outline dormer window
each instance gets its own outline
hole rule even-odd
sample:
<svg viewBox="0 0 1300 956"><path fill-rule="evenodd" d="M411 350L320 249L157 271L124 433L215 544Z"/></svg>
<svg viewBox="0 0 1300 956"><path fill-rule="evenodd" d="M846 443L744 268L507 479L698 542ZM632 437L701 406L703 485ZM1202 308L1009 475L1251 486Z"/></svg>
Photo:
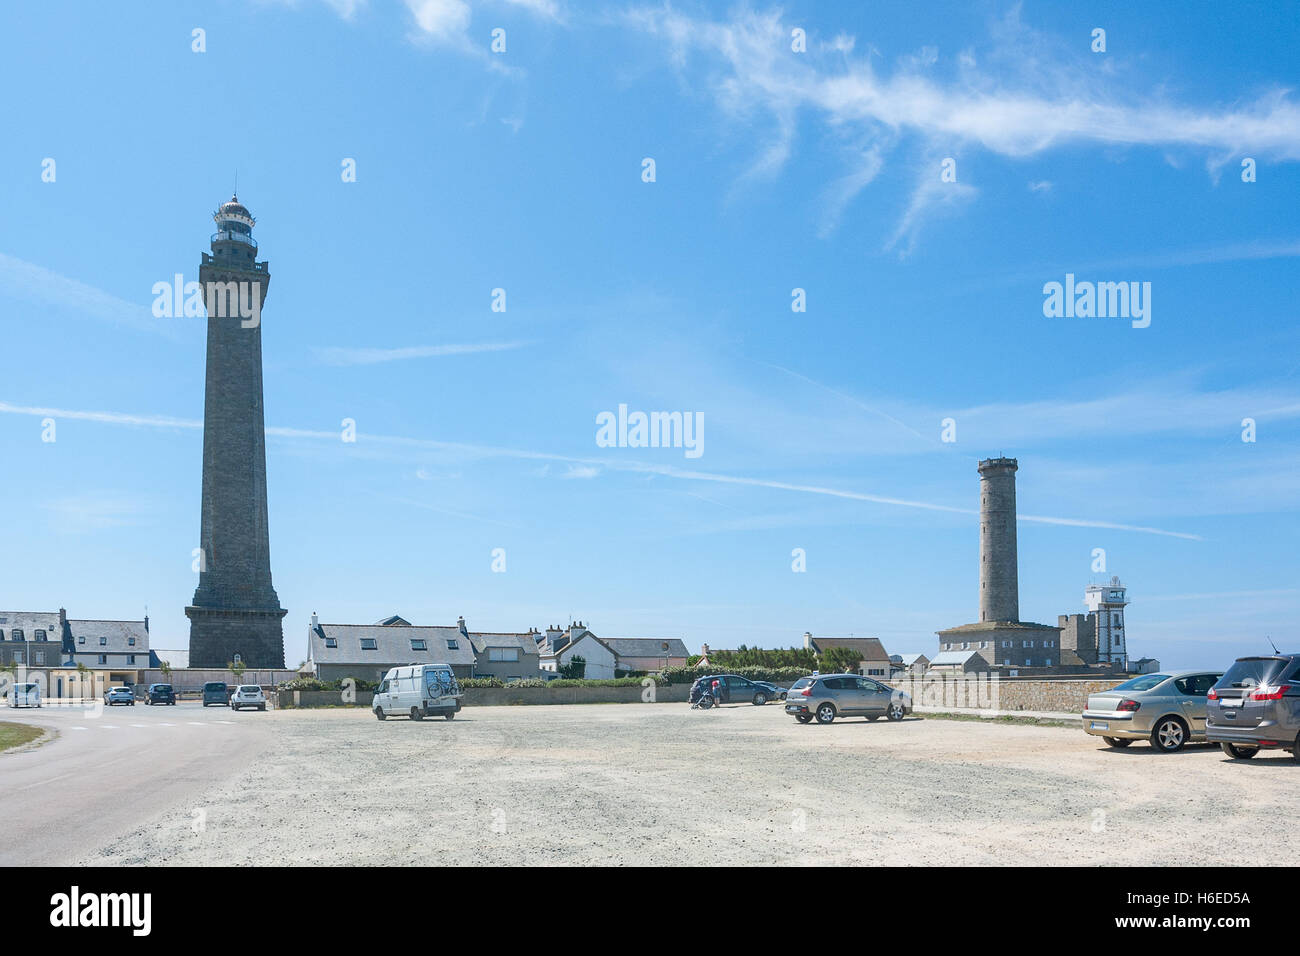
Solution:
<svg viewBox="0 0 1300 956"><path fill-rule="evenodd" d="M325 640L325 646L328 648L337 648L337 641L335 638L331 638L327 637Z"/></svg>
<svg viewBox="0 0 1300 956"><path fill-rule="evenodd" d="M12 641L19 642L25 641L25 637L23 629L15 628L11 630Z"/></svg>
<svg viewBox="0 0 1300 956"><path fill-rule="evenodd" d="M41 629L36 629L34 632L34 641L47 641L47 634L45 630Z"/></svg>

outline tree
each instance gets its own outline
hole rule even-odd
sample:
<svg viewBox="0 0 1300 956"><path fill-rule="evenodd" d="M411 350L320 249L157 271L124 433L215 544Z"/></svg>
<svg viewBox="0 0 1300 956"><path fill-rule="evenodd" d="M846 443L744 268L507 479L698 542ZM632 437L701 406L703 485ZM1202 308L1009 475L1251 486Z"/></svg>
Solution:
<svg viewBox="0 0 1300 956"><path fill-rule="evenodd" d="M170 674L172 670L171 666L167 660L161 660L159 670L164 678L164 682L169 682Z"/></svg>
<svg viewBox="0 0 1300 956"><path fill-rule="evenodd" d="M232 662L228 663L228 669L234 676L238 682L246 670L246 666L241 658Z"/></svg>
<svg viewBox="0 0 1300 956"><path fill-rule="evenodd" d="M88 678L87 676L90 672L90 668L83 662L78 661L76 666L81 697L84 699L86 695L84 686L85 682Z"/></svg>
<svg viewBox="0 0 1300 956"><path fill-rule="evenodd" d="M850 648L840 647L830 647L821 656L820 663L822 671L830 671L857 672L861 662L861 653Z"/></svg>
<svg viewBox="0 0 1300 956"><path fill-rule="evenodd" d="M577 655L572 657L567 664L561 665L557 668L560 677L566 679L583 679L585 674L585 669L586 661L584 657Z"/></svg>

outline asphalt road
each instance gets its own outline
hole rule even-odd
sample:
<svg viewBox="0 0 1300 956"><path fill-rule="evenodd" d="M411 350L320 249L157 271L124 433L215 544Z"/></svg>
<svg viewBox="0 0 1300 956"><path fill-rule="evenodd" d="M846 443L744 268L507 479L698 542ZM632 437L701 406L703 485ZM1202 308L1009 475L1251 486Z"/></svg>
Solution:
<svg viewBox="0 0 1300 956"><path fill-rule="evenodd" d="M145 821L167 810L193 820L204 816L199 796L218 783L227 783L260 754L269 738L271 712L242 711L234 714L227 707L203 707L197 702L181 702L174 706L137 705L103 708L99 714L85 709L44 706L39 709L0 708L0 720L35 724L55 729L60 737L35 749L0 755L0 817L18 841L0 841L0 866L35 865L67 865L110 848L126 849L115 844Z"/></svg>

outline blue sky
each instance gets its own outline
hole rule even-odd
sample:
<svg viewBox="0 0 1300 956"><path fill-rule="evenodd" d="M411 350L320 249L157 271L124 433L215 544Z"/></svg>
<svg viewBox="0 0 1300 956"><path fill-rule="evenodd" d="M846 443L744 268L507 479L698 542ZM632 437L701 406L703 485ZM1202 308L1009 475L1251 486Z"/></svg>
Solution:
<svg viewBox="0 0 1300 956"><path fill-rule="evenodd" d="M1300 146L1295 7L1259 4L1226 18L1214 3L1134 10L1127 4L952 4L922 17L909 4L591 5L544 0L468 4L452 0L248 0L124 8L55 2L5 7L0 52L6 83L1 154L0 607L106 618L151 615L155 647L184 647L198 533L204 360L202 320L152 317L153 283L196 274L215 208L237 182L273 279L263 318L272 562L292 664L304 657L307 618L362 624L396 612L416 622L509 631L582 619L603 636L681 636L688 644L790 646L803 634L879 636L890 652L935 651L935 630L977 618L977 459L1003 454L1019 457L1021 618L1045 622L1081 609L1084 586L1117 573L1130 587L1130 652L1172 665L1211 666L1276 642L1295 646L1300 355L1295 291ZM1077 279L1151 283L1151 320L1044 317L1043 285ZM704 449L597 447L596 415L628 408L700 414ZM342 419L356 421L357 442L340 440ZM805 549L807 572L792 572L792 549ZM1106 574L1092 572L1094 548L1106 549ZM807 311L792 312L792 289L806 290ZM1242 442L1242 419L1256 420L1256 442ZM506 572L492 571L492 549L505 548ZM806 31L806 52L791 50L792 29ZM943 419L956 421L956 442L941 441Z"/></svg>

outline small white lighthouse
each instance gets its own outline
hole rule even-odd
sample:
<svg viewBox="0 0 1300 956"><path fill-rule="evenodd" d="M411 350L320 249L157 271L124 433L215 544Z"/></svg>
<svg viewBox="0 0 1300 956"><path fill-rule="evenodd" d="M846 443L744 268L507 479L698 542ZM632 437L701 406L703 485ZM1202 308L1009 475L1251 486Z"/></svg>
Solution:
<svg viewBox="0 0 1300 956"><path fill-rule="evenodd" d="M1124 609L1127 604L1126 587L1122 585L1119 578L1115 575L1108 584L1087 586L1085 594L1085 603L1090 613L1095 614L1097 663L1115 663L1122 667L1126 665L1127 657L1124 623Z"/></svg>

